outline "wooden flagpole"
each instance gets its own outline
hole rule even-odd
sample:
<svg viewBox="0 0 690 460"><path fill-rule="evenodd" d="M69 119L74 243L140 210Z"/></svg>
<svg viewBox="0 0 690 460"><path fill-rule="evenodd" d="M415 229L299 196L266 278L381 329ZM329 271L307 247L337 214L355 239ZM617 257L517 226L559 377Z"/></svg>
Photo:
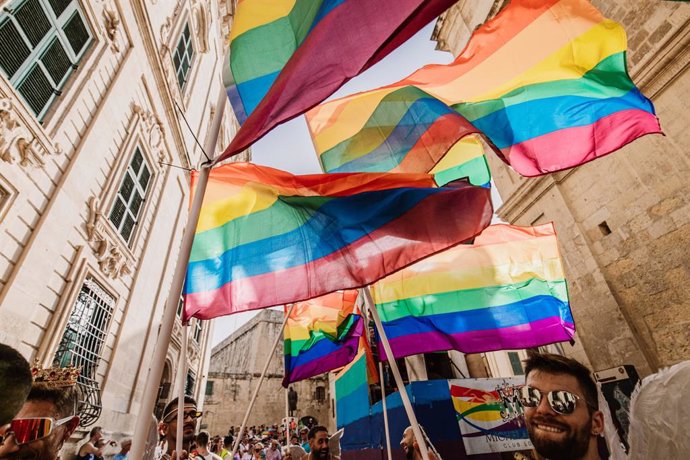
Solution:
<svg viewBox="0 0 690 460"><path fill-rule="evenodd" d="M379 370L379 376L381 388L384 423L385 434L386 438L387 452L387 456L388 460L392 460L391 442L390 437L389 426L387 412L387 408L385 388L385 379L384 379L382 362L380 360L378 364Z"/></svg>
<svg viewBox="0 0 690 460"><path fill-rule="evenodd" d="M175 448L177 456L177 459L180 459L183 446L184 403L187 369L188 329L188 325L183 324L181 331L181 343L180 358L178 366L178 373L177 377L178 393L177 415L176 444Z"/></svg>
<svg viewBox="0 0 690 460"><path fill-rule="evenodd" d="M428 449L412 407L409 397L392 352L386 335L368 287L362 288L364 293L368 309L376 326L390 366L401 396L402 402L412 427L413 432L418 444L423 459L430 460Z"/></svg>
<svg viewBox="0 0 690 460"><path fill-rule="evenodd" d="M236 453L240 442L243 436L247 421L259 392L274 353L279 342L283 337L283 332L294 307L294 302L290 307L284 319L280 330L275 339L271 350L268 355L261 375L255 389L247 409L245 413L239 433L233 445L233 449L231 453L231 458L234 458L235 454Z"/></svg>
<svg viewBox="0 0 690 460"><path fill-rule="evenodd" d="M182 237L181 247L163 316L147 377L137 418L132 445L129 457L138 460L143 458L150 417L153 413L166 356L169 346L179 300L186 274L186 270L203 199L210 171L211 164L207 163L202 166L196 188L196 192L189 213L185 231ZM220 91L216 107L216 112L204 145L205 152L214 152L218 137L227 99L225 89Z"/></svg>

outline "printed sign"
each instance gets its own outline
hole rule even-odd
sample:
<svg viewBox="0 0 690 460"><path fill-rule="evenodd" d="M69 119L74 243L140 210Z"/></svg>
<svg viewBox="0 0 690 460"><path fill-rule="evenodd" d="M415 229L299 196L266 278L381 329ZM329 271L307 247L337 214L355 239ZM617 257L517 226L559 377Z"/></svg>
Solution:
<svg viewBox="0 0 690 460"><path fill-rule="evenodd" d="M497 452L528 450L532 448L525 425L524 412L522 407L518 400L516 387L523 384L523 378L493 378L489 379L466 379L448 380L451 397L456 413L466 453L470 455Z"/></svg>

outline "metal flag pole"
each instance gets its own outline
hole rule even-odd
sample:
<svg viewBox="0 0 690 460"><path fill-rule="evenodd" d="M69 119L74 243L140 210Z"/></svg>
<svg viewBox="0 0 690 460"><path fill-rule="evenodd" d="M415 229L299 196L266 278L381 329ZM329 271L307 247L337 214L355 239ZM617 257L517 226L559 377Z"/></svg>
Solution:
<svg viewBox="0 0 690 460"><path fill-rule="evenodd" d="M231 458L234 458L235 454L237 451L240 441L243 437L249 415L250 414L266 374L274 353L280 340L282 339L284 330L287 322L294 308L294 304L292 304L284 318L281 328L274 341L271 350L268 355L262 372L244 416L240 430L237 438L233 444L233 449L231 453Z"/></svg>
<svg viewBox="0 0 690 460"><path fill-rule="evenodd" d="M180 250L166 305L164 309L160 329L149 368L135 427L134 436L130 453L130 458L138 460L143 458L150 417L153 413L166 356L170 342L178 304L186 273L186 268L189 258L200 211L210 171L211 166L208 162L201 168L192 205L190 209L186 226L182 239ZM219 97L216 106L216 112L204 146L205 151L214 153L227 100L227 96L224 90L219 93Z"/></svg>
<svg viewBox="0 0 690 460"><path fill-rule="evenodd" d="M417 441L423 459L430 460L430 458L426 443L413 410L409 397L392 352L386 335L368 287L362 288L364 294L368 309L374 321L387 357L392 372L400 393L401 399L411 425L415 438Z"/></svg>
<svg viewBox="0 0 690 460"><path fill-rule="evenodd" d="M387 451L387 456L388 460L392 460L392 456L390 436L388 419L387 412L387 406L385 390L385 379L384 379L382 362L380 360L378 364L379 370L379 376L381 388L384 423L384 427L386 439Z"/></svg>
<svg viewBox="0 0 690 460"><path fill-rule="evenodd" d="M175 448L177 456L177 459L181 459L181 456L183 445L184 404L187 368L188 330L188 325L183 324L181 330L181 343L180 358L178 366L177 382L178 388L177 418L176 437L176 444Z"/></svg>

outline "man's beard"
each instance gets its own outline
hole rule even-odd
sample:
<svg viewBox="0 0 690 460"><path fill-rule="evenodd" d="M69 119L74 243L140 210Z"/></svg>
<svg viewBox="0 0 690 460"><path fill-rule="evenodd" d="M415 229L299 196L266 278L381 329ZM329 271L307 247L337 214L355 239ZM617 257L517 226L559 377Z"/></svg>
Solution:
<svg viewBox="0 0 690 460"><path fill-rule="evenodd" d="M532 417L531 423L527 425L529 436L536 451L543 457L553 460L576 460L582 458L587 451L589 444L589 438L591 430L592 421L590 419L578 432L573 432L571 427L558 422L550 417ZM565 430L566 438L561 441L557 441L540 437L531 426L539 423L554 425Z"/></svg>
<svg viewBox="0 0 690 460"><path fill-rule="evenodd" d="M324 447L324 448L316 450L315 453L315 457L319 459L328 459L329 455L329 449L328 447Z"/></svg>

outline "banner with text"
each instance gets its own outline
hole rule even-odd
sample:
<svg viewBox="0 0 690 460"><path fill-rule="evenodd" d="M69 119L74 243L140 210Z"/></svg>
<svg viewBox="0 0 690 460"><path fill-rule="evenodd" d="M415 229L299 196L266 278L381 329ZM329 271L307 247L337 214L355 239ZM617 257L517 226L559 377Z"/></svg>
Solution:
<svg viewBox="0 0 690 460"><path fill-rule="evenodd" d="M466 379L448 380L450 393L465 448L468 455L509 451L528 450L532 448L525 424L523 408L518 400L517 388L524 383L523 378L510 378Z"/></svg>

